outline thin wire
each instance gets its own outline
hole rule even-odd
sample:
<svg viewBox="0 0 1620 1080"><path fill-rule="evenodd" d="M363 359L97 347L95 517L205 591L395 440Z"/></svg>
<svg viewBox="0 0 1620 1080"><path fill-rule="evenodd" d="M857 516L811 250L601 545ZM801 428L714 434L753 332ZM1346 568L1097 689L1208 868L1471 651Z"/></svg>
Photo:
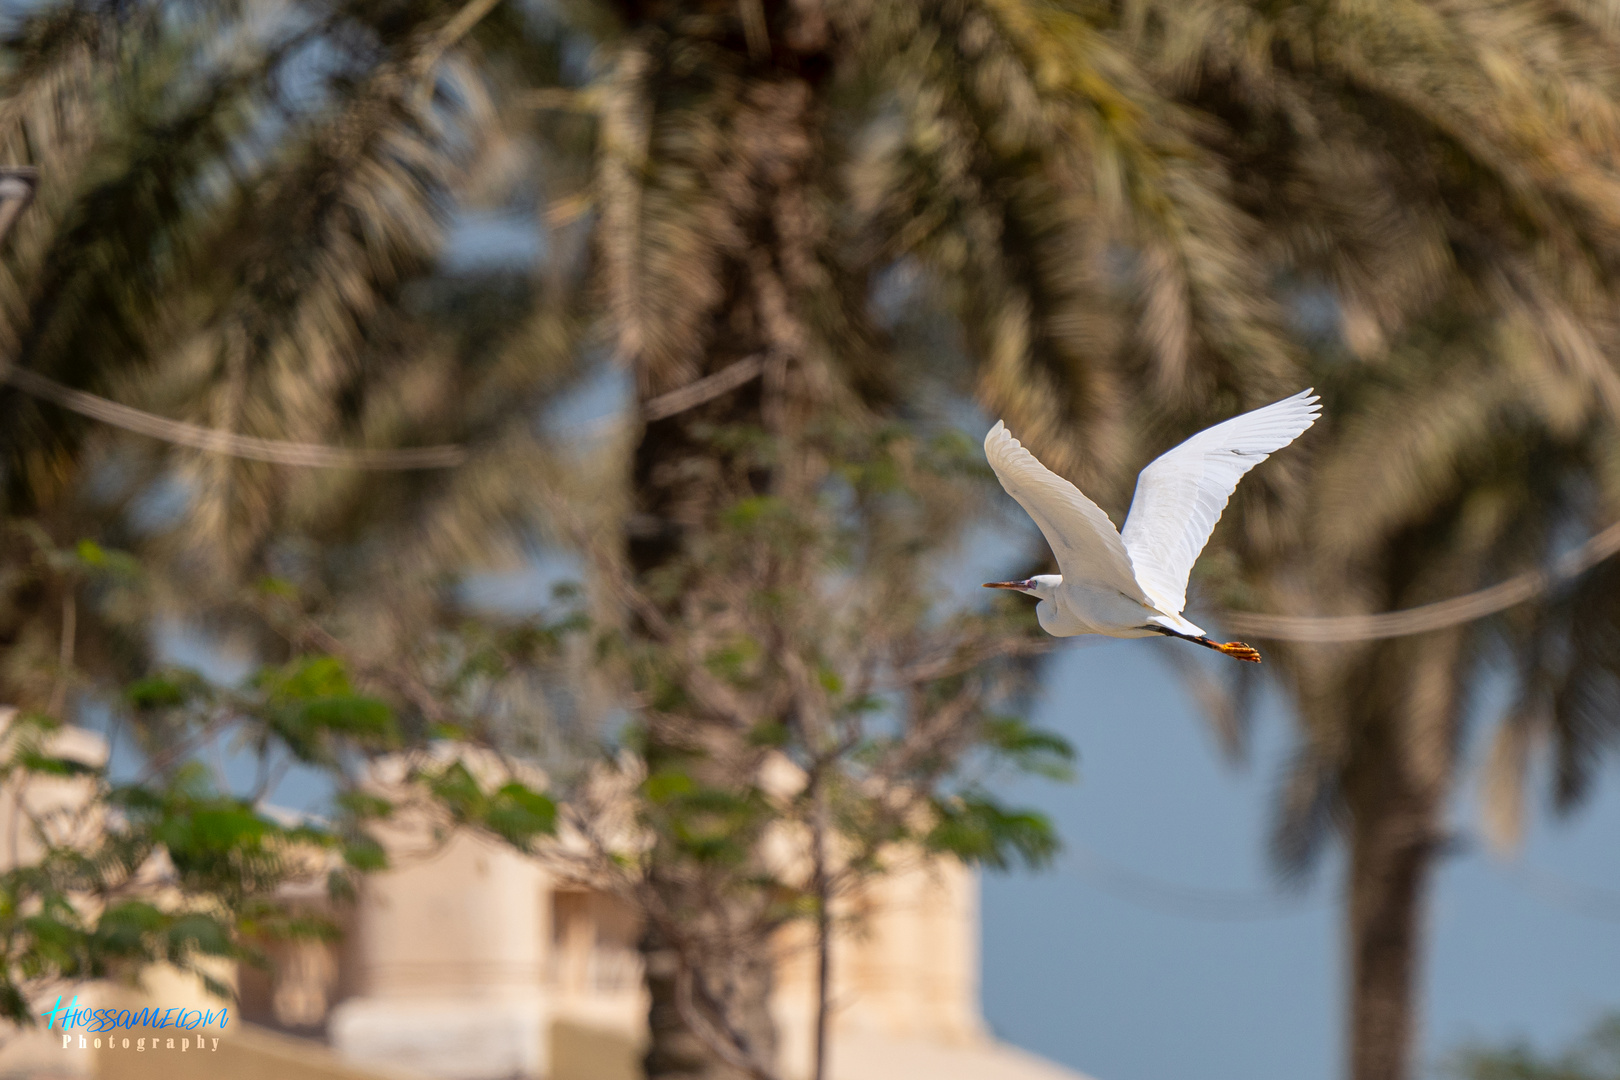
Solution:
<svg viewBox="0 0 1620 1080"><path fill-rule="evenodd" d="M1290 616L1228 611L1221 614L1220 621L1234 633L1266 639L1321 643L1357 642L1413 635L1455 626L1494 614L1544 594L1558 584L1575 578L1620 551L1620 522L1606 528L1554 563L1552 571L1527 571L1488 588L1457 597L1404 610L1368 615L1332 616Z"/></svg>
<svg viewBox="0 0 1620 1080"><path fill-rule="evenodd" d="M136 433L201 450L284 465L383 471L452 468L466 461L466 449L458 444L404 449L354 449L258 438L172 420L59 384L0 359L0 380L66 409ZM1474 621L1525 602L1582 573L1620 551L1620 525L1607 528L1558 561L1552 572L1530 571L1474 593L1405 610L1371 615L1331 616L1288 616L1226 611L1221 621L1235 632L1265 639L1323 643L1344 643L1415 635ZM721 371L645 403L641 414L644 421L663 419L715 398L757 377L763 369L763 356L746 357ZM7 169L0 197L6 211L0 223L1 239L31 200L38 179L31 169ZM431 55L434 60L492 10L497 0L470 0L443 29Z"/></svg>
<svg viewBox="0 0 1620 1080"><path fill-rule="evenodd" d="M453 468L465 462L468 454L464 446L450 444L416 448L390 449L349 448L258 438L170 419L65 386L39 374L0 360L0 380L26 393L101 422L176 445L253 460L291 466L386 471ZM713 399L757 377L763 369L764 358L756 355L743 359L714 374L645 402L641 415L648 421L666 418ZM623 421L615 416L611 426L618 427Z"/></svg>
<svg viewBox="0 0 1620 1080"><path fill-rule="evenodd" d="M1165 882L1129 869L1070 839L1071 857L1063 861L1093 887L1137 907L1184 918L1218 922L1260 921L1307 913L1321 908L1319 897L1206 889ZM1517 863L1501 869L1501 874L1535 900L1591 919L1620 923L1620 892L1569 880L1542 869Z"/></svg>
<svg viewBox="0 0 1620 1080"><path fill-rule="evenodd" d="M1205 889L1161 881L1113 861L1081 842L1068 838L1069 856L1063 861L1090 885L1128 903L1162 913L1187 918L1222 922L1255 921L1293 916L1315 910L1321 906L1317 897L1266 892Z"/></svg>
<svg viewBox="0 0 1620 1080"><path fill-rule="evenodd" d="M1515 862L1502 870L1504 875L1532 896L1542 901L1583 916L1606 921L1620 921L1620 892L1568 880L1548 871Z"/></svg>
<svg viewBox="0 0 1620 1080"><path fill-rule="evenodd" d="M27 393L89 418L169 443L220 454L290 466L386 471L453 468L467 460L467 450L459 444L397 449L350 448L258 438L182 422L139 410L86 392L67 387L36 373L0 360L0 380Z"/></svg>
<svg viewBox="0 0 1620 1080"><path fill-rule="evenodd" d="M349 448L258 438L169 419L68 387L0 358L0 381L68 410L123 429L173 444L236 457L290 466L385 471L454 468L467 459L465 447L451 444L416 448L390 449ZM469 0L437 33L416 64L423 72L435 66L440 58L498 5L500 0ZM31 168L0 168L0 241L4 238L31 201L37 186L37 171Z"/></svg>
<svg viewBox="0 0 1620 1080"><path fill-rule="evenodd" d="M347 448L246 436L163 417L65 386L36 373L0 361L0 380L36 397L104 423L178 445L242 458L292 466L384 471L453 468L467 460L466 448L455 444L399 449ZM1234 633L1266 639L1316 643L1346 643L1416 635L1475 621L1532 599L1620 552L1620 522L1596 534L1556 563L1552 571L1527 571L1486 589L1410 609L1369 615L1329 616L1294 616L1232 611L1222 613L1219 620ZM763 370L763 357L751 356L692 384L648 401L641 412L646 421L661 419L695 407L751 380ZM613 417L612 427L623 422Z"/></svg>

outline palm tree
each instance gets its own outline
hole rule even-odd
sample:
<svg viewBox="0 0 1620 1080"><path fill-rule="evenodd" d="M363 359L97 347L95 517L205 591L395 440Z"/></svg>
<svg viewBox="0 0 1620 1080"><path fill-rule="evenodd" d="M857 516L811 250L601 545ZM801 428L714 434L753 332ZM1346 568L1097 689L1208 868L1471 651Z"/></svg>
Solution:
<svg viewBox="0 0 1620 1080"><path fill-rule="evenodd" d="M38 166L41 195L10 236L0 277L0 413L0 702L82 720L90 702L129 707L154 777L123 793L122 827L93 861L71 846L5 875L14 908L35 912L42 897L55 921L11 928L15 946L4 976L6 1018L26 1022L41 977L97 977L169 954L189 964L193 927L152 924L130 937L130 891L160 832L191 815L224 815L242 828L190 852L171 844L180 890L217 921L195 951L241 957L244 909L277 921L271 894L283 860L262 850L265 835L300 843L310 837L256 817L262 791L214 790L185 752L201 729L164 703L188 683L148 679L129 705L122 687L157 666L159 628L167 617L258 634L259 659L271 664L336 643L368 689L410 684L419 669L457 660L432 654L458 615L446 571L514 549L536 522L532 488L562 478L532 419L574 372L578 290L522 272L465 275L437 263L451 208L474 204L506 137L469 62L468 40L493 3L136 3L81 0L7 12L0 75L0 138L7 160ZM445 441L463 445L454 484L441 472L289 469L259 461L265 446L364 464L396 460L390 449ZM241 596L256 581L266 596L298 592L304 603L278 636ZM408 733L423 738L441 714L441 700L415 691L395 693ZM249 458L174 450L150 434L186 441L202 427L250 449ZM108 544L138 552L137 564L108 554ZM274 726L258 726L261 754Z"/></svg>
<svg viewBox="0 0 1620 1080"><path fill-rule="evenodd" d="M531 486L566 479L533 431L532 416L577 370L579 288L565 274L542 279L524 269L467 275L437 264L452 209L474 205L512 139L467 41L494 4L136 4L87 2L46 5L13 27L0 135L13 159L35 162L41 172L41 197L13 234L3 283L8 363L26 373L0 392L5 515L34 523L56 545L87 535L141 551L164 603L202 619L233 604L239 585L267 576L292 580L314 597L371 598L346 609L382 656L408 621L442 609L444 566L510 554L538 526ZM474 443L458 473L294 469L130 438L20 389L47 381L234 435L359 448ZM0 638L7 644L0 699L39 708L54 684L61 606L28 543L11 537ZM102 621L80 620L79 665L94 669L97 651L126 673L144 664L140 634L106 640ZM314 543L332 557L306 561L288 546Z"/></svg>
<svg viewBox="0 0 1620 1080"><path fill-rule="evenodd" d="M1205 403L1267 393L1281 385L1290 360L1250 258L1245 220L1225 195L1224 178L1192 139L1186 117L1157 93L1120 47L1084 16L1054 7L1018 4L747 4L617 5L600 77L581 93L600 119L593 201L613 343L633 371L646 422L634 454L628 559L631 578L657 605L657 621L678 621L693 636L720 636L727 608L693 599L690 568L728 512L745 500L815 481L787 457L760 459L750 440L715 433L753 431L784 441L828 415L898 418L907 407L906 366L892 363L874 299L884 272L911 273L932 306L966 329L975 370L967 384L1059 462L1099 480L1122 454L1130 402L1149 389L1190 417ZM772 1057L769 941L758 902L719 888L674 844L656 849L649 873L661 907L729 927L730 956L693 980L691 958L654 927L643 944L652 1004L648 1076L728 1076L758 1068L720 1060L692 1028L682 980L709 987L730 1019L732 1041L758 1061ZM723 711L695 712L683 706L642 712L648 768L702 756L692 768L706 786L744 798L763 752ZM1128 243L1161 288L1138 321L1109 268L1110 251ZM648 405L689 389L700 403L669 415Z"/></svg>
<svg viewBox="0 0 1620 1080"><path fill-rule="evenodd" d="M1396 609L1484 587L1506 574L1547 565L1564 537L1607 521L1617 392L1612 311L1616 263L1613 178L1605 161L1615 142L1616 73L1606 18L1595 9L1473 4L1261 5L1219 3L1130 7L1125 19L1167 90L1212 119L1208 137L1232 162L1233 185L1268 236L1265 257L1286 289L1328 298L1339 331L1311 341L1328 422L1304 446L1313 459L1291 516L1259 492L1242 517L1246 574L1230 602L1248 609L1353 613ZM1593 757L1614 735L1592 693L1613 671L1605 614L1613 599L1602 572L1536 608L1416 637L1333 646L1293 644L1275 651L1301 719L1301 748L1284 790L1276 841L1282 867L1297 871L1335 830L1347 844L1348 1074L1356 1080L1397 1080L1410 1074L1425 896L1455 788L1472 689L1491 666L1517 671L1522 697L1499 736L1499 791L1516 792L1530 730L1554 735L1560 800L1566 807L1584 790ZM1576 124L1564 107L1575 99L1591 105Z"/></svg>
<svg viewBox="0 0 1620 1080"><path fill-rule="evenodd" d="M1267 654L1296 705L1301 735L1278 808L1274 850L1284 871L1301 873L1335 832L1348 850L1346 902L1352 1076L1404 1077L1417 1025L1425 904L1436 862L1453 842L1448 820L1480 702L1478 688L1490 673L1512 673L1517 697L1497 728L1488 789L1497 832L1513 833L1530 749L1551 744L1558 806L1568 810L1587 792L1595 760L1620 734L1600 691L1615 675L1613 571L1605 566L1520 609L1411 636L1332 643L1279 642ZM1593 404L1584 385L1523 362L1527 325L1477 309L1447 326L1417 328L1393 346L1373 377L1341 358L1322 373L1329 428L1315 445L1296 537L1260 557L1233 594L1245 606L1340 615L1404 609L1482 589L1506 577L1550 566L1570 538L1608 524L1615 497L1601 486L1620 431Z"/></svg>

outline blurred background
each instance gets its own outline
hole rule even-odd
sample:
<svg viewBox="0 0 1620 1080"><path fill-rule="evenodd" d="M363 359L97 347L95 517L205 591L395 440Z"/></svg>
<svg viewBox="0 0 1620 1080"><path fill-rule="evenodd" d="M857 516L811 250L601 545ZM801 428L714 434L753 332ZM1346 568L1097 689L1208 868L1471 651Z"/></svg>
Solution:
<svg viewBox="0 0 1620 1080"><path fill-rule="evenodd" d="M1620 710L1620 7L1608 0L15 0L0 3L0 936L3 1076L734 1080L1158 1080L1164 1078L1610 1080L1620 1076L1620 873L1614 841ZM1244 481L1192 575L1188 615L1263 652L1258 669L1173 642L1046 638L1027 599L978 585L1056 569L1041 536L995 482L979 443L996 419L1122 523L1139 469L1196 430L1313 385L1323 418ZM209 1014L197 1027L157 1027L151 1008Z"/></svg>

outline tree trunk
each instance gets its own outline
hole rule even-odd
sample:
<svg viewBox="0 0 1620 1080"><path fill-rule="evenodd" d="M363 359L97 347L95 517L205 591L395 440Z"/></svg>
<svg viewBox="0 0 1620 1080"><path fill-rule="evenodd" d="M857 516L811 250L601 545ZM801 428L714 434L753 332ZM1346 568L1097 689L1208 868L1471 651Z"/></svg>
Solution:
<svg viewBox="0 0 1620 1080"><path fill-rule="evenodd" d="M1359 718L1353 761L1344 781L1349 857L1347 940L1350 997L1348 1043L1350 1080L1406 1080L1411 1075L1421 996L1428 894L1444 837L1446 808L1456 768L1463 695L1462 636L1455 631L1381 646L1371 654L1372 668L1351 693Z"/></svg>
<svg viewBox="0 0 1620 1080"><path fill-rule="evenodd" d="M1351 1080L1406 1080L1410 1072L1417 1021L1425 931L1424 916L1431 877L1439 808L1422 799L1392 797L1353 808L1350 841L1349 919L1350 1013L1349 1047Z"/></svg>
<svg viewBox="0 0 1620 1080"><path fill-rule="evenodd" d="M781 459L765 468L745 443L759 433L782 440L783 416L804 411L812 397L804 371L818 362L806 310L811 296L826 289L819 262L827 230L813 198L821 137L822 93L832 65L830 39L814 3L779 5L743 0L697 18L679 4L657 9L627 6L627 22L642 29L621 59L613 100L604 111L604 255L621 350L634 361L642 405L747 361L761 374L646 425L633 461L633 509L625 542L630 572L667 627L690 642L709 643L723 636L725 614L701 586L704 544L726 510L744 498L776 492L783 481ZM751 837L756 855L728 870L692 857L670 833L655 827L647 883L660 917L650 919L641 945L650 1000L650 1044L643 1063L649 1080L739 1080L773 1073L777 1044L769 1007L772 987L771 898L757 886L758 834ZM705 788L745 795L755 783L764 749L749 737L748 724L774 718L724 715L689 694L673 705L645 707L643 748L650 772L676 767ZM663 647L644 614L635 630L654 650ZM728 430L739 435L732 443L713 436Z"/></svg>
<svg viewBox="0 0 1620 1080"><path fill-rule="evenodd" d="M649 995L649 1045L642 1064L647 1077L662 1080L752 1080L748 1069L720 1060L712 1047L690 1029L681 1000L681 959L673 943L655 928L649 927L640 943L646 972L645 982ZM772 989L772 959L768 948L749 950L734 964L718 1003L732 1031L711 1033L725 1037L730 1033L740 1037L739 1057L774 1065L776 1042L774 1022L767 1007ZM708 957L696 977L712 983L717 965Z"/></svg>
<svg viewBox="0 0 1620 1080"><path fill-rule="evenodd" d="M649 1047L643 1063L648 1080L744 1080L751 1071L723 1059L714 1048L714 1041L740 1041L739 1052L761 1065L775 1068L775 1026L769 1011L773 965L768 935L760 932L764 899L716 880L715 868L689 866L677 846L661 836L652 853L648 883L683 940L671 941L670 927L650 926L641 943L650 1000ZM685 547L727 503L748 493L735 491L721 479L734 471L731 464L691 431L692 424L759 425L762 393L757 380L715 403L649 426L635 459L636 514L629 543L630 563L642 591L656 598L663 590L659 574L680 566ZM668 765L680 769L707 788L741 792L754 782L764 753L732 721L703 715L700 707L671 718L647 709L644 747L649 773ZM659 605L680 633L704 638L705 605L677 595ZM711 357L705 375L740 359L733 353ZM687 1020L696 1009L709 1029L702 1035L692 1030ZM754 476L747 488L762 493L770 478Z"/></svg>

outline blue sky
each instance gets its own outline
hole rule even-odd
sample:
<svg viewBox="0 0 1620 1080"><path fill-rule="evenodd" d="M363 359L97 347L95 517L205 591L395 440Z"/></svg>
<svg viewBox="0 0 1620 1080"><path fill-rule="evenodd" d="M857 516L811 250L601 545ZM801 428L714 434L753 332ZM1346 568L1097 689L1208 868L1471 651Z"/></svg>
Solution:
<svg viewBox="0 0 1620 1080"><path fill-rule="evenodd" d="M1053 814L1072 849L1058 866L1040 874L987 875L983 886L984 1013L998 1036L1105 1080L1327 1080L1340 1076L1341 975L1337 905L1341 866L1335 855L1301 896L1275 892L1263 850L1272 790L1289 743L1286 715L1277 701L1265 702L1247 768L1225 766L1208 728L1160 655L1172 642L1105 641L1067 646L1051 670L1035 719L1069 737L1082 755L1076 784L1028 783L1017 794ZM1608 1009L1620 1009L1620 783L1611 767L1590 804L1564 823L1539 815L1517 860L1502 862L1475 844L1443 864L1430 914L1431 949L1426 976L1423 1056L1429 1066L1464 1039L1527 1039L1546 1050L1562 1046ZM1471 795L1458 798L1457 825L1475 835Z"/></svg>

